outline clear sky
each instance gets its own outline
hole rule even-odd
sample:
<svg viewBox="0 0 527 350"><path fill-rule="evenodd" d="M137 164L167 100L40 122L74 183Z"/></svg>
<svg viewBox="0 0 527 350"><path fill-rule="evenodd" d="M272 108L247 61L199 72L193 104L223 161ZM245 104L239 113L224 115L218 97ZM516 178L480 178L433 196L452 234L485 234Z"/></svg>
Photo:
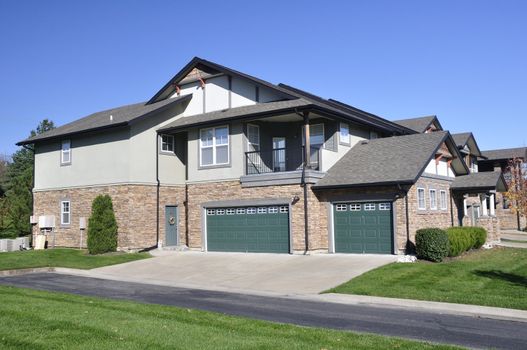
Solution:
<svg viewBox="0 0 527 350"><path fill-rule="evenodd" d="M16 150L15 142L25 138L41 119L48 118L61 125L96 111L147 100L194 56L202 57L275 83L287 83L327 98L332 97L389 119L395 119L434 114L440 118L444 128L454 132L473 131L481 149L527 146L527 1L466 1L460 0L418 1L246 1L42 1L2 0L0 7L0 153L11 153Z"/></svg>

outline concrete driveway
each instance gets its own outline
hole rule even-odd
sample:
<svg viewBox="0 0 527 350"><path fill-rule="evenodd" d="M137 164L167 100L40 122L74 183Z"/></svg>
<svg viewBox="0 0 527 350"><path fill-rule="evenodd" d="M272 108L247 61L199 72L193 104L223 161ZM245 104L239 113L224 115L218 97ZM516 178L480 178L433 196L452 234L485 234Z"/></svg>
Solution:
<svg viewBox="0 0 527 350"><path fill-rule="evenodd" d="M369 270L396 261L396 255L358 255L324 254L303 256L299 255L265 254L219 253L161 251L156 253L154 258L90 270L85 274L94 277L125 281L212 290L280 294L284 295L297 294L312 294L321 292L345 282Z"/></svg>

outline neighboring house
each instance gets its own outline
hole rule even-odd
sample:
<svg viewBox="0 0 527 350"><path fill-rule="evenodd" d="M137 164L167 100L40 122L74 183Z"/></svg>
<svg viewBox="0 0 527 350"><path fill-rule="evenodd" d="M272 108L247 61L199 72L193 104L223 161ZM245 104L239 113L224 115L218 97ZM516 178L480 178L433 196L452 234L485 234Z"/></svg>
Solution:
<svg viewBox="0 0 527 350"><path fill-rule="evenodd" d="M521 148L502 149L483 151L482 153L485 158L479 161L479 165L480 171L492 172L493 171L501 171L504 175L505 180L509 181L511 175L510 174L509 162L514 159L520 159L525 163L527 160L527 147L519 147ZM510 208L510 203L505 196L502 196L497 206L497 210L502 229L515 229L519 230L527 227L527 218L517 213L513 213Z"/></svg>
<svg viewBox="0 0 527 350"><path fill-rule="evenodd" d="M462 194L480 190L482 178L473 179L454 138L442 129L436 117L430 117L423 128L395 123L335 100L327 100L287 85L276 85L203 59L194 58L147 102L121 107L99 112L18 143L35 145L34 215L53 215L59 219L53 237L58 246L79 246L79 219L90 215L92 200L99 194L111 194L119 228L119 248L132 250L164 246L185 246L206 251L268 252L285 253L310 252L403 253L419 228L434 226L446 227L458 224L459 211L463 211L463 197L454 189L459 181ZM502 190L499 176L494 185L496 190Z"/></svg>

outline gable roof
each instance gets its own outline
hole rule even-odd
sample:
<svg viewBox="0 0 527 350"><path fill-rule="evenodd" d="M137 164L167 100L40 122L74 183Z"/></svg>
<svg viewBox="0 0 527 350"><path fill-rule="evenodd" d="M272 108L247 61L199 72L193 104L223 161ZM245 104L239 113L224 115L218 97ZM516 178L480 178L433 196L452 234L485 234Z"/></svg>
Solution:
<svg viewBox="0 0 527 350"><path fill-rule="evenodd" d="M483 151L482 154L489 160L506 160L516 158L521 158L527 161L527 147L520 147L516 148L500 149Z"/></svg>
<svg viewBox="0 0 527 350"><path fill-rule="evenodd" d="M431 124L435 123L439 126L439 130L443 130L443 129L438 119L435 115L430 115L432 116L427 116L398 120L392 121L395 123L415 131L419 133L423 133L429 128Z"/></svg>
<svg viewBox="0 0 527 350"><path fill-rule="evenodd" d="M500 171L492 171L488 172L482 172L472 173L468 175L456 177L451 186L452 190L459 191L463 190L466 191L476 191L497 190L501 192L505 192L507 190L507 186L502 174Z"/></svg>
<svg viewBox="0 0 527 350"><path fill-rule="evenodd" d="M170 108L178 104L191 99L192 95L168 99L163 101L148 105L143 102L110 109L94 113L82 118L35 136L26 139L17 143L17 145L33 144L33 143L72 135L82 133L105 129L125 126L151 115Z"/></svg>
<svg viewBox="0 0 527 350"><path fill-rule="evenodd" d="M351 187L380 185L411 184L415 183L443 143L446 142L454 155L455 159L451 164L457 168L456 173L469 173L466 165L459 158L459 153L449 133L445 131L426 133L382 138L359 142L339 160L313 188L321 189L327 188Z"/></svg>
<svg viewBox="0 0 527 350"><path fill-rule="evenodd" d="M257 117L263 117L270 114L274 116L282 114L294 113L304 107L312 106L311 103L303 99L290 100L262 103L210 112L202 114L179 118L172 122L162 127L158 132L168 132L201 125L231 121L244 118Z"/></svg>
<svg viewBox="0 0 527 350"><path fill-rule="evenodd" d="M256 85L266 87L279 93L285 97L283 98L296 98L288 92L278 86L264 80L255 77L207 60L197 57L195 57L186 65L157 92L146 104L149 104L157 102L167 98L173 94L176 90L175 85L187 76L194 68L206 66L224 74L242 78L250 81L256 84Z"/></svg>
<svg viewBox="0 0 527 350"><path fill-rule="evenodd" d="M383 118L359 109L339 101L332 99L327 100L321 97L291 86L281 83L278 86L288 91L297 97L306 99L311 102L316 106L341 114L348 119L362 123L365 123L376 126L384 131L395 132L402 134L409 134L414 133L414 131Z"/></svg>
<svg viewBox="0 0 527 350"><path fill-rule="evenodd" d="M472 132L466 132L464 133L460 133L452 134L452 136L456 144L459 149L463 149L468 143L470 145L469 146L474 153L473 154L478 157L484 157L481 152L478 145Z"/></svg>

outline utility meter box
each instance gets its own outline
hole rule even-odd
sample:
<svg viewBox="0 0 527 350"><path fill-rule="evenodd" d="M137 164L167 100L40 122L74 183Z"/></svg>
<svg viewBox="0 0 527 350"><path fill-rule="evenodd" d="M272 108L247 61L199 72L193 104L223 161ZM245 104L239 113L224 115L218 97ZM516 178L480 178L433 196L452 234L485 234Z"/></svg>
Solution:
<svg viewBox="0 0 527 350"><path fill-rule="evenodd" d="M86 230L87 226L86 225L86 218L84 217L80 217L79 222L79 226L80 230Z"/></svg>
<svg viewBox="0 0 527 350"><path fill-rule="evenodd" d="M38 221L38 225L40 229L51 229L55 228L55 216L53 215L42 215L44 216L39 216Z"/></svg>

